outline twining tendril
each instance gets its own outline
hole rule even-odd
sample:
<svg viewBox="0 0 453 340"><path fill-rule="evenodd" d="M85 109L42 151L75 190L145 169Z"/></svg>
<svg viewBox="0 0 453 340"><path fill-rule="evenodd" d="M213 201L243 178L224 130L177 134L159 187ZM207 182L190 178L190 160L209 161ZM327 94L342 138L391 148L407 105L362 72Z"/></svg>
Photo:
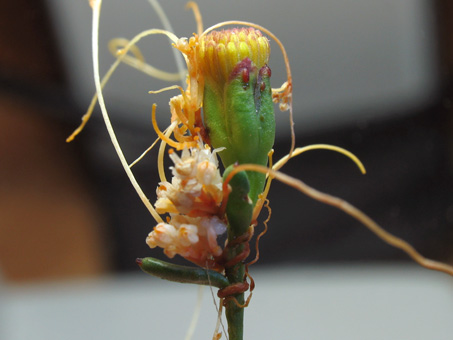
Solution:
<svg viewBox="0 0 453 340"><path fill-rule="evenodd" d="M100 89L102 90L120 64L127 55L130 49L134 46L142 39L148 36L158 34L162 35L166 35L171 41L175 42L178 38L173 33L160 29L151 29L142 32L138 34L132 39L122 48L121 53L117 55L117 59L111 66L100 82ZM93 97L85 115L82 118L82 122L80 126L67 138L66 142L71 142L83 129L89 120L90 119L99 96L98 91ZM100 11L95 10L95 7L100 7L102 1L98 0L92 2L98 5L93 7L93 19L99 22Z"/></svg>
<svg viewBox="0 0 453 340"><path fill-rule="evenodd" d="M96 88L96 91L99 103L106 127L112 142L123 167L133 186L144 204L148 209L150 213L158 223L164 222L160 216L156 211L146 196L136 180L131 170L119 144L109 118L102 91L102 85L99 72L98 42L99 28L99 19L101 7L101 0L97 0L92 3L93 10L92 31L92 48L93 66L94 80ZM135 38L138 40L147 34L157 34L157 31L161 34L161 30L148 30L146 34L143 33ZM112 73L116 66L110 68ZM167 31L165 35L169 36Z"/></svg>
<svg viewBox="0 0 453 340"><path fill-rule="evenodd" d="M272 156L273 150L269 157L269 168L274 170L278 170L282 168L286 163L290 159L299 155L305 152L313 150L328 150L337 152L344 155L352 160L358 167L362 174L366 174L365 168L363 164L354 154L347 150L337 146L326 144L315 144L302 147L296 148L292 154L289 154L283 157L274 165L272 165ZM254 210L253 220L256 220L260 213L264 203L268 195L271 186L272 178L268 176L268 179L265 188L263 192L260 196Z"/></svg>
<svg viewBox="0 0 453 340"><path fill-rule="evenodd" d="M131 42L127 39L123 38L113 38L108 44L109 50L113 56L118 57L124 54L122 58L122 62L152 77L163 80L168 81L176 81L182 79L186 72L180 73L172 73L163 71L147 63L141 51L138 46L134 45L130 47L129 52L133 54L133 56L124 53L124 47L128 45Z"/></svg>
<svg viewBox="0 0 453 340"><path fill-rule="evenodd" d="M262 232L257 236L255 246L255 250L256 254L254 259L248 263L246 264L247 268L252 265L256 263L259 259L260 254L259 247L259 242L261 238L262 237L267 233L268 229L268 221L269 223L271 217L272 211L269 205L269 200L267 199L266 198L264 206L268 209L268 214L267 218L263 221L264 228Z"/></svg>
<svg viewBox="0 0 453 340"><path fill-rule="evenodd" d="M202 34L203 30L203 25L202 16L197 3L193 1L189 1L186 5L186 9L190 9L193 11L196 23L197 23L197 34L200 35Z"/></svg>
<svg viewBox="0 0 453 340"><path fill-rule="evenodd" d="M400 249L412 258L416 262L420 265L428 269L440 271L453 276L453 266L432 260L426 258L416 251L410 244L386 231L368 216L364 213L344 200L319 191L309 186L302 181L293 177L287 175L279 171L273 170L263 166L252 164L243 164L234 168L227 177L224 182L224 190L228 190L228 183L238 172L245 171L255 171L267 174L272 178L276 179L285 184L292 187L310 197L325 204L333 206L349 215L357 220L385 242L396 248Z"/></svg>
<svg viewBox="0 0 453 340"><path fill-rule="evenodd" d="M194 141L188 142L181 142L175 141L170 138L163 133L159 128L157 124L156 117L156 104L153 104L152 109L152 123L155 131L161 140L165 141L167 144L177 149L177 150L181 150L185 148L196 147L197 145L197 140L195 139ZM196 135L194 138L197 137Z"/></svg>
<svg viewBox="0 0 453 340"><path fill-rule="evenodd" d="M167 182L166 175L165 177L164 163L164 159L166 143L163 139L161 142L159 149L158 158L158 172L160 179L161 182ZM173 122L167 130L165 134L166 137L169 137L173 132L173 131L177 124L177 122Z"/></svg>

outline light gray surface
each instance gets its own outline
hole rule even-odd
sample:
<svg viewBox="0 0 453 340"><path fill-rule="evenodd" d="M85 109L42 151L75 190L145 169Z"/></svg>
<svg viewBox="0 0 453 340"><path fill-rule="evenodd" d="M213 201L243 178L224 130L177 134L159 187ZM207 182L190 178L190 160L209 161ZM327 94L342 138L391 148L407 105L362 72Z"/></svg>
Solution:
<svg viewBox="0 0 453 340"><path fill-rule="evenodd" d="M297 268L293 267L250 271L257 283L251 304L246 311L246 339L308 339L312 340L345 339L380 340L384 339L439 340L449 340L453 331L453 279L444 274L427 271L415 266L390 266ZM57 283L2 289L2 340L46 340L107 339L111 340L136 339L183 339L188 326L197 296L197 288L193 286L169 283L141 274L135 276L89 282ZM205 288L202 312L197 330L193 339L211 339L215 324L216 314L209 290Z"/></svg>
<svg viewBox="0 0 453 340"><path fill-rule="evenodd" d="M220 1L200 0L199 3L206 27L225 20L233 19L251 21L265 26L277 35L286 46L292 66L294 81L294 107L297 114L296 127L301 130L355 123L359 119L389 115L413 109L429 100L434 90L436 81L434 28L430 0L281 0L277 1L241 0ZM74 95L81 107L87 106L94 91L90 50L91 11L86 0L71 1L47 0L50 5ZM161 125L168 121L168 93L158 96L150 96L147 92L170 84L153 80L124 65L106 88L108 108L120 114L117 118L130 120L139 124L149 124L150 107L155 100L158 104L158 114L166 118L161 120ZM146 0L104 0L101 22L101 70L105 71L114 60L107 50L107 42L112 38L120 36L130 38L142 30L162 26ZM175 63L166 38L156 37L148 39L140 45L150 63L168 71L175 70ZM178 36L189 36L196 30L192 12L183 10L186 0L161 1ZM275 88L284 80L282 57L273 43L271 65ZM278 114L278 132L288 130L287 114Z"/></svg>

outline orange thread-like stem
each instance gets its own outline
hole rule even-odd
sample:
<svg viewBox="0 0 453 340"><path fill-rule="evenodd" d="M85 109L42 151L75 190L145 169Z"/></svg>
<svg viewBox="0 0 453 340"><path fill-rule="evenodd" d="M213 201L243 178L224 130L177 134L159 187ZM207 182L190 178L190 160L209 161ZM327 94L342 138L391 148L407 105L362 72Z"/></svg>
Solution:
<svg viewBox="0 0 453 340"><path fill-rule="evenodd" d="M267 174L283 183L288 185L296 189L310 197L323 203L333 206L349 215L357 220L385 242L394 247L402 250L420 265L428 269L439 271L446 273L453 276L453 266L425 258L419 253L409 244L405 241L393 235L386 231L364 213L349 203L341 199L319 191L309 186L302 181L282 173L263 166L252 164L243 164L236 167L229 173L223 184L225 188L234 175L241 171L255 171Z"/></svg>

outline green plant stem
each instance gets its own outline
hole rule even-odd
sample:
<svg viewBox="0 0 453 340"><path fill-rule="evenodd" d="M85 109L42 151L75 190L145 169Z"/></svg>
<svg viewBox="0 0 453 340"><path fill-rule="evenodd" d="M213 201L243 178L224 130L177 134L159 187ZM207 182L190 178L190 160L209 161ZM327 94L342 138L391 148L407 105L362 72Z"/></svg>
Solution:
<svg viewBox="0 0 453 340"><path fill-rule="evenodd" d="M253 203L248 195L250 190L249 180L246 172L240 172L233 177L229 183L232 189L229 196L226 209L226 213L228 220L228 245L225 249L225 259L227 263L243 253L247 245L248 239L247 235L251 221L253 212ZM228 326L229 340L243 340L243 330L244 308L237 305L233 298L242 306L244 303L244 293L239 293L226 300L225 310ZM230 266L225 266L225 273L231 285L243 283L245 279L245 265L242 261ZM224 179L229 175L234 166L229 166L224 173Z"/></svg>
<svg viewBox="0 0 453 340"><path fill-rule="evenodd" d="M225 313L228 324L228 331L230 340L243 340L243 330L244 308L238 306L232 298L226 302L225 309ZM226 275L231 284L240 283L244 282L245 272L245 265L241 262L231 267L226 269ZM243 251L244 245L240 245L237 247L229 250L231 257L233 257ZM234 296L239 304L244 304L244 293L242 293Z"/></svg>

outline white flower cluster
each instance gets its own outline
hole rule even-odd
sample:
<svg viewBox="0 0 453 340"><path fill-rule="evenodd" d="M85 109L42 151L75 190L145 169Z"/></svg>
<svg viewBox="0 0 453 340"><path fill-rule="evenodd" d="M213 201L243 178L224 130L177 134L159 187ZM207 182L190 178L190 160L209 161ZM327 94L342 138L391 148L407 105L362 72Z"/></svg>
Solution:
<svg viewBox="0 0 453 340"><path fill-rule="evenodd" d="M192 216L211 215L217 213L217 211L222 199L222 179L219 172L216 151L212 152L209 147L205 147L200 143L199 148L183 149L182 153L180 157L174 152L169 155L174 164L172 171L172 182L161 182L157 190L157 196L156 209L158 213L178 213Z"/></svg>
<svg viewBox="0 0 453 340"><path fill-rule="evenodd" d="M225 232L226 228L225 223L215 216L209 217L197 217L193 218L183 215L172 214L171 219L168 223L159 223L147 237L147 244L152 248L158 246L164 249L164 253L170 258L174 257L177 254L195 263L205 266L207 259L213 256L218 256L222 254L222 249L217 243L217 236Z"/></svg>
<svg viewBox="0 0 453 340"><path fill-rule="evenodd" d="M217 236L226 231L226 224L216 216L222 200L222 178L219 171L216 150L211 152L210 148L200 143L198 148L184 149L180 157L174 152L169 155L175 166L171 168L173 177L171 183L162 181L157 189L157 196L156 209L160 214L169 213L170 216L166 223L159 223L148 236L146 242L152 248L158 246L164 249L164 253L171 258L177 254L193 262L204 266L209 256L220 256L222 249L217 242Z"/></svg>

